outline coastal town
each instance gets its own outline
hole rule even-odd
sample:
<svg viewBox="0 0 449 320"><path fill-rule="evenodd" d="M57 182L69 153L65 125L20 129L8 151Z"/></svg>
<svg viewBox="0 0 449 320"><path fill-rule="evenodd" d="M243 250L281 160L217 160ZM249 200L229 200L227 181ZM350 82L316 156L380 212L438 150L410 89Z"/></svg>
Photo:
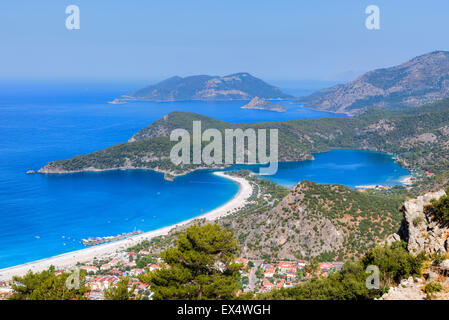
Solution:
<svg viewBox="0 0 449 320"><path fill-rule="evenodd" d="M105 290L114 286L125 277L129 278L128 291L134 290L134 294L141 300L152 300L151 286L142 281L142 275L154 272L162 268L170 268L161 258L146 250L131 250L114 253L101 259L94 259L84 263L79 263L75 268L56 270L56 274L66 273L74 274L79 271L85 274L85 286L89 289L85 297L90 300L105 300ZM243 268L240 272L240 290L236 293L237 297L243 293L263 293L282 288L291 288L307 281L314 277L326 277L331 273L341 270L343 263L338 261L332 262L309 262L304 260L286 261L274 261L252 260L238 257L235 262L241 264ZM6 300L14 294L13 284L14 280L0 282L0 300ZM221 266L224 271L225 266Z"/></svg>

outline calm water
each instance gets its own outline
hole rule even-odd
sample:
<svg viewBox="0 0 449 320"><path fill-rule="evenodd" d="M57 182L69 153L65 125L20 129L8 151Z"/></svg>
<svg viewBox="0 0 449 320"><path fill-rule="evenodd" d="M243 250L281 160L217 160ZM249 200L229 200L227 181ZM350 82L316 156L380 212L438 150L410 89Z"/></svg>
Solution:
<svg viewBox="0 0 449 320"><path fill-rule="evenodd" d="M303 180L308 180L324 184L341 184L352 187L363 185L381 185L394 186L400 184L401 179L409 175L408 171L396 164L391 156L383 153L367 151L347 150L334 150L324 153L314 154L315 160L311 161L289 162L279 163L278 172L274 175L265 177L279 184L289 188ZM258 173L258 166L243 166L235 167L232 169L245 168Z"/></svg>
<svg viewBox="0 0 449 320"><path fill-rule="evenodd" d="M38 169L50 161L87 153L127 140L137 131L170 111L179 110L196 112L231 122L251 122L323 117L330 114L308 110L286 103L288 111L284 113L240 109L242 102L221 102L217 103L195 102L161 103L140 102L122 105L110 105L106 102L139 86L134 85L56 85L43 83L26 85L18 84L0 84L0 268L27 262L83 248L79 240L86 237L113 235L138 229L148 231L182 221L213 209L231 199L237 193L238 185L204 171L196 172L169 182L164 181L161 174L145 171L122 171L60 175L25 175L26 170ZM378 183L393 184L406 173L387 156L382 154L350 151L335 151L316 155L316 161L281 164L278 174L272 177L274 181L289 186L303 179L352 185Z"/></svg>

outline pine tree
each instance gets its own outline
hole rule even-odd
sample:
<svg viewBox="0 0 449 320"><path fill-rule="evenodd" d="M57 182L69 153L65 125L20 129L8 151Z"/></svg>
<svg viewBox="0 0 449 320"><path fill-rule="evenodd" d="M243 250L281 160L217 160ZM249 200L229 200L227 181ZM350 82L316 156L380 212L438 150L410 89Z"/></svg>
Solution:
<svg viewBox="0 0 449 320"><path fill-rule="evenodd" d="M129 290L128 286L129 282L129 278L127 277L123 277L117 284L112 286L105 290L104 295L105 299L108 300L131 300L135 299L134 294L136 286L134 285Z"/></svg>
<svg viewBox="0 0 449 320"><path fill-rule="evenodd" d="M177 247L168 249L162 253L162 257L167 265L161 269L143 276L141 280L149 283L154 294L153 299L233 299L240 286L239 281L241 265L235 262L236 254L238 250L237 242L233 237L232 233L215 224L202 226L194 225L178 236Z"/></svg>
<svg viewBox="0 0 449 320"><path fill-rule="evenodd" d="M64 272L56 276L54 267L53 266L46 270L39 273L34 273L30 271L23 277L13 276L14 286L13 284L14 294L9 298L12 300L86 300L85 294L90 290L84 285L85 279L85 272L80 272L77 274L76 285L71 286L67 284L69 277L73 277L73 275Z"/></svg>

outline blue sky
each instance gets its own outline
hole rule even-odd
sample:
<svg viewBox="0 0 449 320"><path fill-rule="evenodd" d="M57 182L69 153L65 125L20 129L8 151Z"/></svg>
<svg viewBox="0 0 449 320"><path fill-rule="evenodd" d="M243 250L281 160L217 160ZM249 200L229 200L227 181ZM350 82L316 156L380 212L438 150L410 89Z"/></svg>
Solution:
<svg viewBox="0 0 449 320"><path fill-rule="evenodd" d="M415 56L435 50L449 50L447 35L449 28L449 1L390 0L347 0L343 1L327 0L308 1L294 0L161 0L155 1L119 0L1 0L0 5L0 79L40 79L143 81L153 81L176 75L208 74L221 75L244 71L269 80L345 80L363 71L398 64ZM65 27L65 7L71 4L79 5L81 13L81 29L69 31ZM372 31L365 29L365 8L372 3L380 7L381 30Z"/></svg>

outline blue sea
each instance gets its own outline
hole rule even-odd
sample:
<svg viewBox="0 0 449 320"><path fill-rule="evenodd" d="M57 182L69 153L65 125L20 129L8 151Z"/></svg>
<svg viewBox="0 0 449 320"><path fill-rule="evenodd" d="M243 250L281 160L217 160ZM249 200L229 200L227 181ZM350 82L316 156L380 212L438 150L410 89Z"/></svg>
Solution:
<svg viewBox="0 0 449 320"><path fill-rule="evenodd" d="M343 116L305 109L287 102L282 102L289 110L284 113L240 109L244 102L169 102L165 103L135 102L122 105L112 105L107 102L140 86L139 84L121 84L25 83L0 83L0 268L11 266L83 248L80 239L90 237L114 235L135 230L149 231L194 217L217 207L230 200L239 190L235 183L213 175L208 171L198 171L169 182L164 180L162 174L144 170L116 171L62 175L25 175L26 170L37 170L49 161L92 152L129 139L135 132L173 110L196 112L230 122L251 122ZM381 153L346 150L336 150L315 155L316 161L281 163L277 174L268 178L288 187L304 179L325 183L339 183L351 186L370 184L382 184L393 185L408 173L394 162L390 156Z"/></svg>

